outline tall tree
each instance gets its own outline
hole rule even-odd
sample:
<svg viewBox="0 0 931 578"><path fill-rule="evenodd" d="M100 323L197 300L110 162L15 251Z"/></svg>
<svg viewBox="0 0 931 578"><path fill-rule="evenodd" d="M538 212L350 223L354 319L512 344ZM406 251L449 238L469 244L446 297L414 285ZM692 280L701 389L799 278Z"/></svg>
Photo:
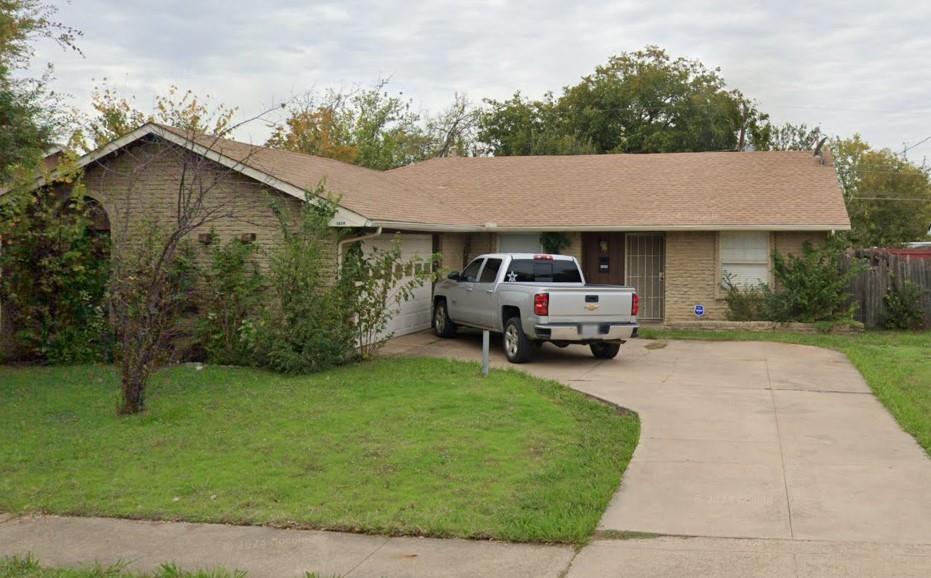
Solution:
<svg viewBox="0 0 931 578"><path fill-rule="evenodd" d="M387 91L387 81L383 80L371 88L342 91L331 90L321 94L307 94L290 107L288 118L276 126L266 144L271 147L327 157L375 169L390 169L437 156L474 153L474 134L476 112L464 96L457 95L452 105L437 115L426 117L412 110L410 101Z"/></svg>
<svg viewBox="0 0 931 578"><path fill-rule="evenodd" d="M582 141L561 109L557 100L552 93L547 93L541 100L531 100L524 97L518 92L505 101L485 100L486 108L482 113L479 120L478 138L489 151L496 156L576 154L594 153L599 152L590 142Z"/></svg>
<svg viewBox="0 0 931 578"><path fill-rule="evenodd" d="M886 247L926 239L931 220L931 176L927 167L918 166L887 149L877 150L872 148L857 135L847 139L835 139L831 144L837 174L843 189L852 225L849 240L853 245Z"/></svg>
<svg viewBox="0 0 931 578"><path fill-rule="evenodd" d="M728 90L718 69L709 69L699 61L671 57L661 48L649 46L644 49L615 56L575 85L566 87L558 98L548 93L542 100L530 101L517 95L506 101L489 100L481 122L480 138L495 155L625 152L629 153L734 150L749 143L757 128L766 118L751 101L735 90Z"/></svg>
<svg viewBox="0 0 931 578"><path fill-rule="evenodd" d="M756 150L777 150L786 151L790 150L801 151L813 151L822 139L826 137L819 126L809 127L805 123L799 124L785 123L781 125L773 124L767 121L756 126L752 136L752 144Z"/></svg>
<svg viewBox="0 0 931 578"><path fill-rule="evenodd" d="M14 76L14 72L28 67L34 55L33 43L40 39L50 39L64 48L77 50L75 42L80 32L55 20L57 9L41 0L0 0L0 182L8 181L17 170L32 172L39 160L61 130L66 121L59 111L57 96L47 88L51 75L51 68L40 78Z"/></svg>
<svg viewBox="0 0 931 578"><path fill-rule="evenodd" d="M182 91L175 85L170 86L166 94L156 95L154 109L148 114L136 108L133 97L127 97L108 84L105 79L101 85L95 86L92 98L92 105L97 114L86 122L83 131L91 142L82 143L85 149L92 149L103 145L133 130L146 122L156 122L176 127L195 133L203 133L216 135L227 134L238 109L229 107L221 103L213 103L210 94L200 98L190 90Z"/></svg>

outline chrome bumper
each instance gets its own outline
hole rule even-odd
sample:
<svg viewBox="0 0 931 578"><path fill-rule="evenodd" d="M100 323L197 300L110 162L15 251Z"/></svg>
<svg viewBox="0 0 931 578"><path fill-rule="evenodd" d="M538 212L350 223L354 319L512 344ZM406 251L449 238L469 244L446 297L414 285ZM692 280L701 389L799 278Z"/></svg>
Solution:
<svg viewBox="0 0 931 578"><path fill-rule="evenodd" d="M595 324L573 323L560 323L558 324L540 324L534 325L534 338L543 340L587 343L599 341L613 341L626 340L637 336L639 326L635 323L605 323Z"/></svg>

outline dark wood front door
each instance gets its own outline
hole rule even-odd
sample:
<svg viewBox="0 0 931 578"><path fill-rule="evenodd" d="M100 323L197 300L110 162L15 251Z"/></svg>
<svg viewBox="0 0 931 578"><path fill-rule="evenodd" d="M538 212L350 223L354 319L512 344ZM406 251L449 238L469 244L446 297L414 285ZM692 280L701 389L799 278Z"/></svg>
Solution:
<svg viewBox="0 0 931 578"><path fill-rule="evenodd" d="M624 281L624 256L625 242L624 233L614 232L596 233L582 233L582 260L583 272L588 283L622 285Z"/></svg>

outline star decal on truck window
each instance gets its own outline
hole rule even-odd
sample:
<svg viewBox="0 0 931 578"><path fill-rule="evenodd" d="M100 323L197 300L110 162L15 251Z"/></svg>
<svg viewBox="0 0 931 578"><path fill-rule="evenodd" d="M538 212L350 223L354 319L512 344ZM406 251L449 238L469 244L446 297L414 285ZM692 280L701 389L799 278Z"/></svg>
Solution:
<svg viewBox="0 0 931 578"><path fill-rule="evenodd" d="M508 273L507 277L507 281L512 283L517 281L517 273L514 271L512 271Z"/></svg>

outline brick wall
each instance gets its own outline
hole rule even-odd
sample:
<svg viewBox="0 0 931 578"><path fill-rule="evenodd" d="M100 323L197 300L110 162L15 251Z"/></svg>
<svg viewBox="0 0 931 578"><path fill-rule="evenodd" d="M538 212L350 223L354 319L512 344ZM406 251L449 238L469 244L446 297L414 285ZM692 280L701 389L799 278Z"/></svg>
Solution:
<svg viewBox="0 0 931 578"><path fill-rule="evenodd" d="M440 233L438 236L438 252L442 255L440 266L441 270L445 273L453 271L461 271L464 265L464 253L468 239L468 234L462 233Z"/></svg>
<svg viewBox="0 0 931 578"><path fill-rule="evenodd" d="M828 232L787 231L774 233L774 238L775 250L784 255L789 254L801 255L803 245L805 241L810 241L815 248L828 239Z"/></svg>
<svg viewBox="0 0 931 578"><path fill-rule="evenodd" d="M564 234L570 241L570 245L562 250L561 254L575 257L581 265L582 259L582 236L580 232L568 232Z"/></svg>
<svg viewBox="0 0 931 578"><path fill-rule="evenodd" d="M192 155L180 148L169 144L141 143L86 169L85 176L88 194L102 204L110 221L114 251L133 241L133 236L145 231L147 221L170 224L177 214L177 190L186 160L188 167L195 166L194 172L209 189L207 205L212 208L221 208L224 216L193 233L192 240L199 260L204 264L209 259L209 248L198 241L198 234L214 231L220 243L254 233L260 261L265 263L269 252L281 242L280 225L272 207L276 204L296 217L301 201L215 163ZM334 275L336 269L335 248L334 244L332 264Z"/></svg>
<svg viewBox="0 0 931 578"><path fill-rule="evenodd" d="M694 308L695 304L702 304L705 309L704 318L714 320L725 319L726 304L721 300L716 299L716 232L666 232L665 301L665 315L667 321L686 321L695 319Z"/></svg>

